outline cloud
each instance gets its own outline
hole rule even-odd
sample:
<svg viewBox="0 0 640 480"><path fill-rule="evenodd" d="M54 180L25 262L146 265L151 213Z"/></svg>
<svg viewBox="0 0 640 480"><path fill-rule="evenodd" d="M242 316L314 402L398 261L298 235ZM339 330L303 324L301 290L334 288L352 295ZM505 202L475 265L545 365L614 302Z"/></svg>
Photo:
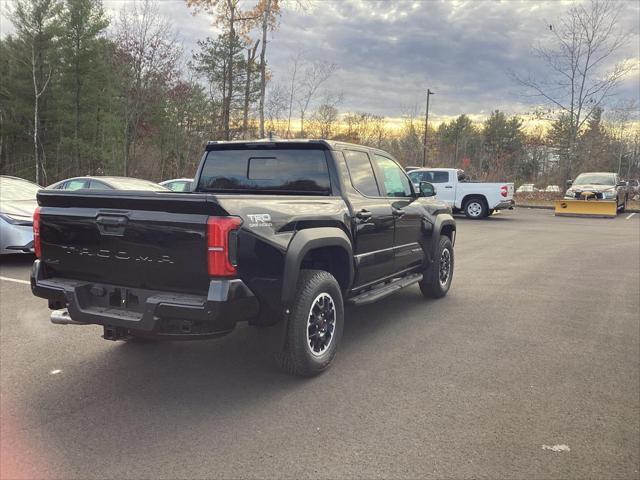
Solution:
<svg viewBox="0 0 640 480"><path fill-rule="evenodd" d="M548 25L554 23L570 5L566 2L496 1L441 2L429 1L377 2L365 1L319 1L312 12L286 11L283 16L280 30L275 32L270 55L271 66L275 73L275 80L286 79L287 62L293 52L304 50L310 58L318 58L336 63L340 69L330 87L344 91L345 101L342 109L366 111L388 116L397 116L414 109L423 109L427 87L437 93L432 99L433 114L447 116L462 113L487 114L495 108L515 112L530 109L530 99L524 97L508 75L508 71L535 71L541 67L531 53L533 46L549 35ZM640 17L638 3L624 4L621 27L634 33L628 45L619 58L638 58L638 21ZM639 81L637 71L621 88L623 96L638 96Z"/></svg>
<svg viewBox="0 0 640 480"><path fill-rule="evenodd" d="M325 89L345 93L341 111L363 111L390 117L398 117L411 111L423 111L427 87L436 93L431 99L434 118L468 113L482 116L497 108L512 113L528 111L536 101L524 96L508 75L509 71L541 71L541 66L530 53L538 42L547 40L550 34L548 25L558 22L560 17L573 3L565 1L496 0L436 1L312 0L306 11L296 7L296 2L285 3L279 29L271 35L267 60L277 82L287 83L291 57L302 51L307 58L334 62L339 68ZM197 41L217 34L209 17L203 13L193 16L183 0L159 0L158 6L177 31L187 54L195 48ZM618 59L640 57L640 2L621 2L620 28L631 33L628 45L618 54ZM638 70L626 78L619 91L621 98L638 98L640 89ZM131 0L104 0L105 8L112 17ZM2 34L10 33L11 27L6 17L8 1L4 0L0 10ZM245 5L254 3L246 0Z"/></svg>

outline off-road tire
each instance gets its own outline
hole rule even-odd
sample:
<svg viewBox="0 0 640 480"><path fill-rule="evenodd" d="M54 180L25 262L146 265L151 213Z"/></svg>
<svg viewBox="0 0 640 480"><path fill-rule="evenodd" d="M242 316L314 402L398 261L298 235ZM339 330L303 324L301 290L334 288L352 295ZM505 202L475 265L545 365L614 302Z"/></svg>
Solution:
<svg viewBox="0 0 640 480"><path fill-rule="evenodd" d="M439 239L437 250L434 255L434 262L424 273L423 279L419 283L420 290L425 297L430 298L440 298L445 296L449 290L452 281L454 270L454 250L450 238L442 234ZM449 266L448 275L445 282L441 282L441 264L445 250L448 250Z"/></svg>
<svg viewBox="0 0 640 480"><path fill-rule="evenodd" d="M335 355L342 336L344 321L344 311L342 294L339 284L329 272L321 270L301 270L293 302L291 306L288 321L285 344L283 351L276 354L276 361L281 368L292 375L307 377L317 375L328 368ZM331 339L324 352L313 354L309 342L309 331L308 322L310 318L312 307L322 294L328 294L333 304L335 314L333 330L331 334Z"/></svg>
<svg viewBox="0 0 640 480"><path fill-rule="evenodd" d="M488 208L484 199L479 197L472 197L465 202L463 209L464 213L467 218L475 220L482 219L488 216Z"/></svg>

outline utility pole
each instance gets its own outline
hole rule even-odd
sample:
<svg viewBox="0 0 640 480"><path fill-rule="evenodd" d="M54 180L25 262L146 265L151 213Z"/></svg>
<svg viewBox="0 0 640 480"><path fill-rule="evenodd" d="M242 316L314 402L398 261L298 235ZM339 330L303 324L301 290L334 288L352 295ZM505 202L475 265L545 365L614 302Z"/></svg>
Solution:
<svg viewBox="0 0 640 480"><path fill-rule="evenodd" d="M429 106L429 99L430 95L435 94L429 88L427 91L426 114L425 112L425 126L424 137L423 152L422 167L426 166L427 149L428 129Z"/></svg>

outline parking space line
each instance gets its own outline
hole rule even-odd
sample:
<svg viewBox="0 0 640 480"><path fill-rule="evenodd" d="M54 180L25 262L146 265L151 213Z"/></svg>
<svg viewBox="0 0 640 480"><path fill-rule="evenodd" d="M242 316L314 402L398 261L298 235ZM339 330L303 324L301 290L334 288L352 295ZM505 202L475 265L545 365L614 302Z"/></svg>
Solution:
<svg viewBox="0 0 640 480"><path fill-rule="evenodd" d="M627 220L633 217L636 213L637 212L634 212L627 216L625 220Z"/></svg>
<svg viewBox="0 0 640 480"><path fill-rule="evenodd" d="M12 282L22 284L30 285L30 281L29 281L18 279L8 277L0 276L0 280Z"/></svg>

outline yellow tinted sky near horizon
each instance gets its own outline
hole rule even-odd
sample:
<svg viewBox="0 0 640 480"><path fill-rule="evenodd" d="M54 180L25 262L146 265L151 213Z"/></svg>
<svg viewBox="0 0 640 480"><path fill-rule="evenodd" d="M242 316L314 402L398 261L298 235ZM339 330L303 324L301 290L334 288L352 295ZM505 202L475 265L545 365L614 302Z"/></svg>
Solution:
<svg viewBox="0 0 640 480"><path fill-rule="evenodd" d="M424 117L385 117L384 121L386 129L392 133L398 133L403 129L407 122L412 120L418 129L423 129L424 121ZM537 118L531 115L513 115L523 119L523 128L525 132L530 133L541 130L544 135L551 126L552 120ZM438 128L440 124L454 120L458 117L456 116L441 116L430 117L429 122L430 130ZM627 136L632 137L640 128L640 121L628 121L623 133ZM488 116L484 115L466 114L472 121L474 125L481 126ZM338 129L342 130L347 127L343 120L348 113L340 114L339 120L337 121ZM291 127L292 131L300 131L300 123L299 119L292 118L292 123ZM280 128L286 128L286 120L280 121ZM304 126L306 126L314 121L306 121ZM606 120L602 123L606 125L611 123Z"/></svg>

